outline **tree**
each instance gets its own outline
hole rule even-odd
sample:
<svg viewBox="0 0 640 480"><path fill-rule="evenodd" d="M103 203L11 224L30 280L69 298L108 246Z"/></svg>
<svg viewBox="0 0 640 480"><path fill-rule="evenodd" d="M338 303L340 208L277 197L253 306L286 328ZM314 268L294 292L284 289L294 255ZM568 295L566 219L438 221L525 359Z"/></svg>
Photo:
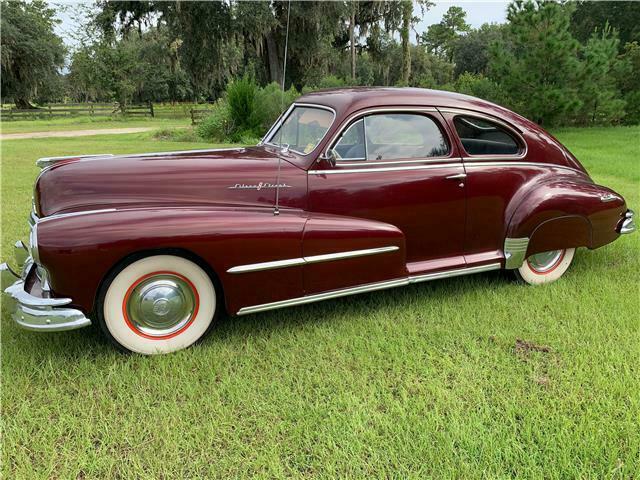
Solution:
<svg viewBox="0 0 640 480"><path fill-rule="evenodd" d="M486 75L488 72L490 46L495 43L507 41L503 33L505 26L498 24L483 24L479 29L472 29L465 35L459 36L454 44L452 60L455 65L454 75L457 77L466 72L474 74L481 74Z"/></svg>
<svg viewBox="0 0 640 480"><path fill-rule="evenodd" d="M466 13L461 7L455 6L450 6L440 22L432 25L428 27L427 31L422 34L422 40L431 52L442 56L450 62L453 62L454 48L456 43L462 34L471 31L470 25L466 23Z"/></svg>
<svg viewBox="0 0 640 480"><path fill-rule="evenodd" d="M596 29L602 30L607 23L618 32L620 54L627 43L640 40L640 3L633 1L579 1L571 18L571 30L574 35L581 43L585 43L589 40Z"/></svg>
<svg viewBox="0 0 640 480"><path fill-rule="evenodd" d="M582 124L609 123L619 121L624 115L624 101L621 97L614 74L620 61L617 57L619 40L616 32L606 23L601 32L595 31L587 43L582 49L582 56L580 80L580 94L582 105L577 114L577 122Z"/></svg>
<svg viewBox="0 0 640 480"><path fill-rule="evenodd" d="M630 124L640 124L640 45L637 41L625 44L624 53L618 57L620 61L617 65L615 75L620 90L626 103L626 114L623 122Z"/></svg>
<svg viewBox="0 0 640 480"><path fill-rule="evenodd" d="M577 56L579 45L569 31L571 14L573 8L571 4L561 4L544 0L517 0L509 5L507 18L509 22L506 33L510 44L497 43L492 46L492 56L490 70L492 78L500 83L514 103L513 108L540 124L552 124L562 122L573 114L580 106L577 84L580 72L580 66Z"/></svg>
<svg viewBox="0 0 640 480"><path fill-rule="evenodd" d="M4 2L0 3L1 15L1 85L3 96L13 97L13 101L18 108L33 108L29 101L38 95L39 91L47 86L55 83L63 66L66 50L61 38L54 33L54 25L59 22L54 18L55 12L45 2L37 0L32 2L18 1Z"/></svg>

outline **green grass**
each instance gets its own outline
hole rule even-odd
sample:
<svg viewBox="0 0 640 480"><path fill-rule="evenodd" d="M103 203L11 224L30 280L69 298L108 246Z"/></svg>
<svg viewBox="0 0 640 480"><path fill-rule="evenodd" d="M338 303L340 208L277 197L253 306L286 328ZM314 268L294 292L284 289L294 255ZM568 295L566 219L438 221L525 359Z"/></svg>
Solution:
<svg viewBox="0 0 640 480"><path fill-rule="evenodd" d="M22 120L0 122L0 133L5 134L50 131L85 130L94 129L119 128L148 127L166 128L173 127L185 127L190 125L190 118L122 118L102 117L74 116L76 117L48 119Z"/></svg>
<svg viewBox="0 0 640 480"><path fill-rule="evenodd" d="M4 313L2 318L3 430L2 468L5 478L214 478L259 477L498 478L634 478L640 475L640 357L639 234L633 234L597 251L579 250L568 274L556 284L535 288L516 285L499 274L485 274L430 283L223 321L201 345L166 357L121 356L92 329L53 334L37 334L18 329ZM36 157L57 154L184 149L190 144L152 141L149 136L119 136L9 141L2 144L2 256L9 256L13 239L25 236ZM640 127L560 131L558 135L586 165L596 181L611 186L626 197L631 207L639 208ZM549 352L515 347L518 339L549 347Z"/></svg>

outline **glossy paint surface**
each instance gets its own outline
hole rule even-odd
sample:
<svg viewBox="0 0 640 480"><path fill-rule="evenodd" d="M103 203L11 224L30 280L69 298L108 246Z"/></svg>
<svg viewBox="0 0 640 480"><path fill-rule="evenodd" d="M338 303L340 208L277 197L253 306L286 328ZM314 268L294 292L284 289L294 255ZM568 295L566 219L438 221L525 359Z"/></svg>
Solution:
<svg viewBox="0 0 640 480"><path fill-rule="evenodd" d="M460 268L502 263L504 238L531 238L527 255L553 249L582 246L595 248L617 239L616 227L627 208L623 199L609 189L594 184L577 160L540 127L501 107L463 95L416 89L350 89L306 94L299 102L320 104L336 110L336 118L325 137L309 156L281 152L267 145L249 148L67 160L43 171L36 185L37 212L44 218L37 224L41 260L49 271L54 295L71 297L82 311L91 312L101 284L110 271L137 255L168 251L189 256L208 268L224 291L226 309L232 314L243 308L340 289ZM373 108L397 111L422 109L437 122L451 147L448 156L390 162L367 161L360 165L334 165L321 157L344 127ZM501 122L523 143L517 156L468 156L456 135L452 120L461 112ZM398 247L376 254L232 274L227 270L242 265L268 263L382 247ZM279 184L279 215L274 215L276 188Z"/></svg>

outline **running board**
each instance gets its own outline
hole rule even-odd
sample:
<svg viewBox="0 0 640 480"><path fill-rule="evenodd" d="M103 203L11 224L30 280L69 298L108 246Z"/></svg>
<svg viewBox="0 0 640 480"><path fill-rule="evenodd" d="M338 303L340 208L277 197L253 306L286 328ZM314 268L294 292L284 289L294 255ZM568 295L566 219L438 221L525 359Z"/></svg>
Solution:
<svg viewBox="0 0 640 480"><path fill-rule="evenodd" d="M269 303L246 307L241 308L236 315L242 315L266 311L281 308L306 304L329 299L338 298L351 295L368 292L409 285L410 284L477 273L501 269L501 263L490 264L444 271L432 273L417 275L399 279L380 282L337 290Z"/></svg>

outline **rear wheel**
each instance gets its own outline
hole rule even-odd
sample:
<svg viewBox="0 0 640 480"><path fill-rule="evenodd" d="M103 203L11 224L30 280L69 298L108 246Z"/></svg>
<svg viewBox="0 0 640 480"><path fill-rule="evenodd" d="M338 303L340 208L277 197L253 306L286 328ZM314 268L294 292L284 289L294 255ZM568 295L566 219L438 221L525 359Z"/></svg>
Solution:
<svg viewBox="0 0 640 480"><path fill-rule="evenodd" d="M536 285L553 282L561 277L567 270L571 264L575 252L575 248L566 249L544 252L532 255L526 259L522 266L515 271L516 276L521 280L532 285Z"/></svg>
<svg viewBox="0 0 640 480"><path fill-rule="evenodd" d="M194 262L181 257L170 255L156 255L134 261L106 281L106 288L98 306L99 322L106 336L122 349L143 354L160 354L173 352L190 346L206 334L212 324L217 308L215 288L208 274Z"/></svg>

